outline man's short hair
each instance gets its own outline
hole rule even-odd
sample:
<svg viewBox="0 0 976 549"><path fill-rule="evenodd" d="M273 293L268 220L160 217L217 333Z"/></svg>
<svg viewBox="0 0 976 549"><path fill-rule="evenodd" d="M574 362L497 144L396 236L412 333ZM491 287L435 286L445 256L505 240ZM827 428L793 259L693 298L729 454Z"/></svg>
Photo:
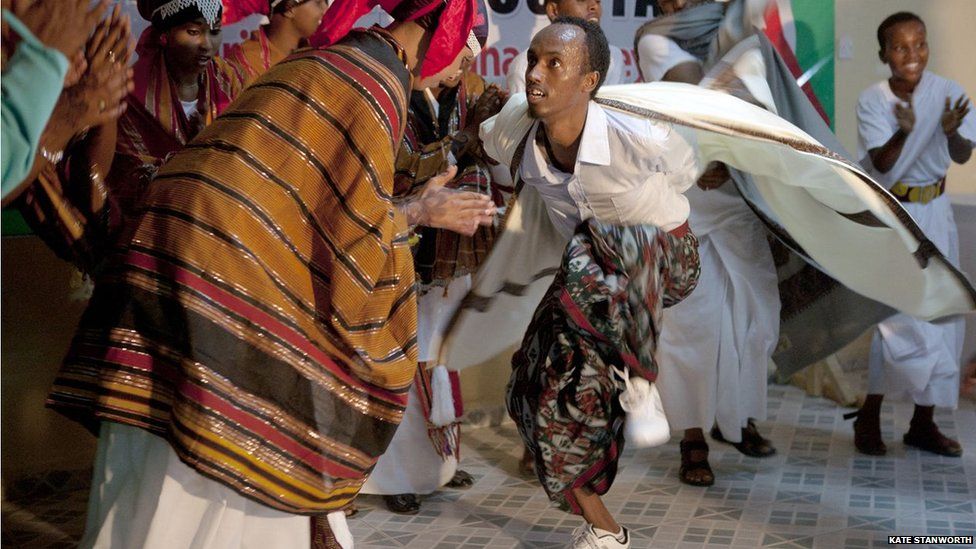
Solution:
<svg viewBox="0 0 976 549"><path fill-rule="evenodd" d="M595 95L606 78L610 62L610 55L609 46L605 35L598 23L571 16L558 16L551 24L563 24L576 26L582 29L584 33L589 67L589 71L595 71L599 73L599 79L597 85L591 93L591 97Z"/></svg>
<svg viewBox="0 0 976 549"><path fill-rule="evenodd" d="M911 22L917 22L925 26L924 21L917 15L911 12L903 11L891 15L884 20L879 26L877 30L877 37L879 44L880 50L884 52L886 45L886 33L890 28L902 23Z"/></svg>

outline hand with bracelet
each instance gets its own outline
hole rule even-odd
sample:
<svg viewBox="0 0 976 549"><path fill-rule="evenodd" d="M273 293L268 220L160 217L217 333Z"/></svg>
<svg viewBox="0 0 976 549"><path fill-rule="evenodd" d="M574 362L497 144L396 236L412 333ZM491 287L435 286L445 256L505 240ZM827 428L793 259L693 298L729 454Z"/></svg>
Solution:
<svg viewBox="0 0 976 549"><path fill-rule="evenodd" d="M90 127L115 126L115 121L125 110L125 96L132 88L132 71L127 65L131 54L129 18L121 13L120 5L116 5L111 15L99 23L85 48L84 60L75 60L73 72L81 72L75 84L65 89L55 108L51 121L42 138L42 155L51 162L60 158L60 152L73 137ZM78 71L78 64L85 68Z"/></svg>
<svg viewBox="0 0 976 549"><path fill-rule="evenodd" d="M430 179L425 185L418 197L400 206L401 212L405 214L410 226L424 226L448 230L468 236L474 235L479 226L491 226L497 210L490 197L476 193L445 188L445 185L455 177L457 170L456 166L451 166L444 172Z"/></svg>

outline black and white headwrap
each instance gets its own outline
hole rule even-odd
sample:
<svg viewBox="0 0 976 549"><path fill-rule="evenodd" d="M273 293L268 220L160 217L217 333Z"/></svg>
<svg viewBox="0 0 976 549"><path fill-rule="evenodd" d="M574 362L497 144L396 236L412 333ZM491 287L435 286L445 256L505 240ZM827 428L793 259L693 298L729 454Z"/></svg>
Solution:
<svg viewBox="0 0 976 549"><path fill-rule="evenodd" d="M172 0L157 7L152 13L153 20L158 16L162 21L173 16L190 7L196 7L200 12L211 28L215 27L219 22L222 9L222 5L221 0Z"/></svg>

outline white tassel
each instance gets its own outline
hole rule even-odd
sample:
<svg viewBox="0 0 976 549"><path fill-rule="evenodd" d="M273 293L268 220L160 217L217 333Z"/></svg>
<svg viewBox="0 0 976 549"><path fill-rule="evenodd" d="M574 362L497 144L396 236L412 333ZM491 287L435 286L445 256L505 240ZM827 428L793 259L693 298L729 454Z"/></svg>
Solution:
<svg viewBox="0 0 976 549"><path fill-rule="evenodd" d="M625 389L619 396L621 407L627 414L624 429L625 441L639 448L644 448L658 446L666 443L670 437L670 427L663 409L663 405L657 387L641 377L630 377L629 368L625 367L623 371L613 366L616 374L623 380Z"/></svg>
<svg viewBox="0 0 976 549"><path fill-rule="evenodd" d="M346 520L345 512L341 510L328 513L327 518L329 526L336 541L343 549L354 549L354 542L352 534L348 527Z"/></svg>
<svg viewBox="0 0 976 549"><path fill-rule="evenodd" d="M453 394L449 374L447 368L443 365L438 365L431 371L431 405L430 422L439 427L445 427L450 425L456 421Z"/></svg>
<svg viewBox="0 0 976 549"><path fill-rule="evenodd" d="M73 302L81 302L88 301L91 297L93 293L94 285L91 277L82 273L78 269L73 269L69 281L69 300Z"/></svg>

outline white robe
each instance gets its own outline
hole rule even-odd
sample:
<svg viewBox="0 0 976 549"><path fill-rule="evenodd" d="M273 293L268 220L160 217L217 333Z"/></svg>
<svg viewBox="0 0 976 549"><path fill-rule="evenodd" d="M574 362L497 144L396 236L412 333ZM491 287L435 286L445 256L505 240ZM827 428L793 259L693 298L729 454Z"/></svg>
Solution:
<svg viewBox="0 0 976 549"><path fill-rule="evenodd" d="M310 546L310 517L275 510L245 497L223 484L203 476L182 462L167 441L140 428L107 421L102 423L94 466L85 533L79 545L83 548L204 549L291 549Z"/></svg>
<svg viewBox="0 0 976 549"><path fill-rule="evenodd" d="M898 314L879 324L873 336L869 366L869 393L908 398L919 405L955 408L958 402L958 388L965 320L959 317L938 322L926 322L905 314ZM926 71L913 94L916 123L908 137L898 160L889 172L882 174L873 168L867 151L882 146L898 129L893 107L900 101L891 90L887 80L879 82L862 92L857 107L859 138L859 157L874 177L889 188L900 181L910 186L919 186L934 183L944 176L951 162L940 120L947 96L954 102L965 91L955 82ZM948 196L944 195L926 204L908 203L902 204L927 235L953 265L958 265L959 248L958 235ZM971 141L976 141L976 115L970 111L959 130L960 134Z"/></svg>
<svg viewBox="0 0 976 549"><path fill-rule="evenodd" d="M766 418L768 363L778 339L780 306L776 272L763 225L729 181L717 190L703 191L696 187L685 193L691 205L690 226L700 240L701 275L695 291L682 302L664 311L658 353L660 390L665 411L673 431L694 428L708 429L716 423L726 440L741 442L741 430L750 418L761 420ZM641 67L646 78L658 79L676 65L694 58L666 37L649 34L640 39ZM737 64L753 64L735 68L743 82L751 82L747 74L765 75L765 69L756 54L737 56ZM741 48L755 50L755 42L742 42ZM768 96L751 87L754 96ZM767 109L776 110L769 100Z"/></svg>
<svg viewBox="0 0 976 549"><path fill-rule="evenodd" d="M779 327L779 300L776 272L763 225L729 183L719 189L705 192L695 187L686 193L692 208L689 223L700 241L701 274L696 289L684 301L665 310L657 355L659 370L658 382L664 408L672 429L709 428L716 422L725 438L734 442L741 441L741 430L749 418L766 419L767 364L777 342Z"/></svg>

